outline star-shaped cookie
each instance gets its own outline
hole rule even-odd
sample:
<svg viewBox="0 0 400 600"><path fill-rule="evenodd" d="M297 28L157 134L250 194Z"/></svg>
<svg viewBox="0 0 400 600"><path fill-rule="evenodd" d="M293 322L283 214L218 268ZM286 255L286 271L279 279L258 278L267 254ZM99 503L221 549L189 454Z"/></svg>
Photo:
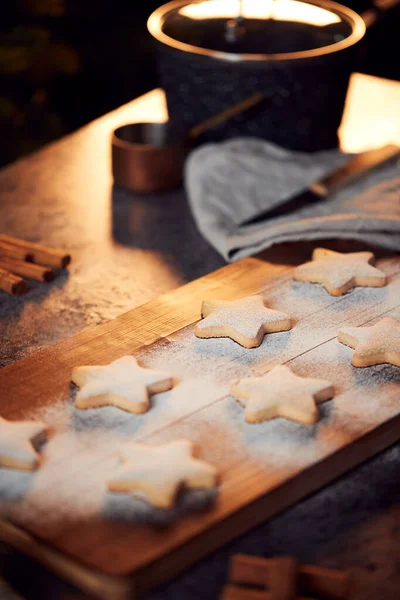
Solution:
<svg viewBox="0 0 400 600"><path fill-rule="evenodd" d="M381 320L372 326L362 327L346 327L341 329L338 334L338 340L342 343L354 349L355 349L351 362L353 366L360 367L366 367L384 363L388 363L400 367L400 321L394 318L386 317Z"/></svg>
<svg viewBox="0 0 400 600"><path fill-rule="evenodd" d="M285 365L280 365L275 367L265 375L258 377L250 377L231 384L231 392L245 407L245 418L248 423L257 423L279 417L283 417L304 424L314 424L318 419L318 413L317 404L325 401L333 397L334 391L331 383L327 380L300 377L296 375Z"/></svg>
<svg viewBox="0 0 400 600"><path fill-rule="evenodd" d="M373 266L374 260L374 255L370 252L364 252L342 253L320 248L316 248L313 253L312 260L297 267L294 271L293 278L297 281L317 283L322 284L328 293L334 296L339 296L356 286L379 287L385 286L387 282L386 274Z"/></svg>
<svg viewBox="0 0 400 600"><path fill-rule="evenodd" d="M292 326L290 317L283 313L267 308L261 295L255 295L234 301L203 301L201 309L202 320L197 323L195 329L195 335L201 338L228 337L247 348L259 347L266 333L278 332L290 330Z"/></svg>
<svg viewBox="0 0 400 600"><path fill-rule="evenodd" d="M47 440L48 430L47 426L41 422L33 421L8 421L0 416L0 467L7 467L12 469L25 470L31 471L37 469L40 463L40 458L36 448L45 441Z"/></svg>
<svg viewBox="0 0 400 600"><path fill-rule="evenodd" d="M136 414L145 413L150 407L149 396L169 390L173 387L173 378L165 373L144 368L139 366L134 356L124 356L105 366L84 366L73 368L72 381L81 388L76 397L76 407L83 409L111 405Z"/></svg>
<svg viewBox="0 0 400 600"><path fill-rule="evenodd" d="M182 486L191 489L210 489L215 487L217 483L217 471L213 466L192 456L193 450L193 444L187 440L178 440L167 444L158 446L149 446L137 443L126 444L120 454L120 458L125 464L120 474L108 483L108 490L115 492L143 492L152 505L159 508L170 508L174 504L178 490Z"/></svg>

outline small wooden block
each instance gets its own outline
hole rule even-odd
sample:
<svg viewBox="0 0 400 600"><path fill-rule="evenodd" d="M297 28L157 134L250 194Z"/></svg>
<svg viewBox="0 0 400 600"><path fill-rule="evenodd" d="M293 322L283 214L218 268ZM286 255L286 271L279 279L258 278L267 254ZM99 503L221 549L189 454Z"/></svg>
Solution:
<svg viewBox="0 0 400 600"><path fill-rule="evenodd" d="M225 585L219 598L219 600L273 600L271 593L265 590L258 590L229 584ZM295 600L317 600L316 598L306 597L296 597Z"/></svg>
<svg viewBox="0 0 400 600"><path fill-rule="evenodd" d="M229 584L225 585L220 596L220 600L272 600L271 594L265 590L259 590L237 586L235 585Z"/></svg>
<svg viewBox="0 0 400 600"><path fill-rule="evenodd" d="M231 584L257 586L265 589L268 584L270 559L255 556L240 554L236 554L231 557L229 575L229 580Z"/></svg>
<svg viewBox="0 0 400 600"><path fill-rule="evenodd" d="M330 569L312 565L302 565L299 567L298 588L299 592L306 595L311 593L326 600L345 600L349 598L351 582L351 577L349 572L335 569Z"/></svg>
<svg viewBox="0 0 400 600"><path fill-rule="evenodd" d="M279 557L272 560L272 566L270 563L268 578L269 589L271 596L271 600L295 600L297 591L297 559L294 557L288 556L286 557Z"/></svg>
<svg viewBox="0 0 400 600"><path fill-rule="evenodd" d="M325 568L312 565L298 565L298 593L308 596L311 595L324 598L324 600L345 600L349 597L351 581L350 574L346 571ZM231 584L245 585L262 588L268 587L270 582L271 565L273 565L274 559L269 559L253 556L240 554L232 555L230 566L229 579Z"/></svg>

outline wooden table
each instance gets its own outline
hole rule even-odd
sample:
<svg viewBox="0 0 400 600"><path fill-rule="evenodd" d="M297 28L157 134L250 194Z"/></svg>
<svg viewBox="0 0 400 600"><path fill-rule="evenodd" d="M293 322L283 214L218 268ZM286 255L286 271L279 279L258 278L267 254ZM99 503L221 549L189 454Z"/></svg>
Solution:
<svg viewBox="0 0 400 600"><path fill-rule="evenodd" d="M163 92L156 90L88 125L78 132L0 171L0 222L2 231L71 250L74 259L70 272L50 287L37 285L27 297L19 299L0 297L0 364L5 365L38 349L55 343L89 326L111 319L186 282L222 266L225 261L199 236L189 212L184 195L180 190L155 197L140 197L113 188L110 170L110 134L115 127L127 122L150 119L166 119ZM354 568L366 585L367 594L358 599L373 597L392 599L399 582L395 561L400 549L397 529L399 514L396 504L399 499L399 448L392 448L339 481L200 563L181 577L148 598L214 598L225 580L228 554L234 550L257 554L294 553L303 561ZM400 84L356 74L352 80L347 107L340 133L342 149L358 151L392 141L400 142ZM5 567L11 581L22 567L28 578L23 595L34 598L41 587L41 599L62 597L73 592L51 575L11 553ZM292 246L273 248L263 256L272 263L297 262L309 254L310 244L296 246L296 258Z"/></svg>

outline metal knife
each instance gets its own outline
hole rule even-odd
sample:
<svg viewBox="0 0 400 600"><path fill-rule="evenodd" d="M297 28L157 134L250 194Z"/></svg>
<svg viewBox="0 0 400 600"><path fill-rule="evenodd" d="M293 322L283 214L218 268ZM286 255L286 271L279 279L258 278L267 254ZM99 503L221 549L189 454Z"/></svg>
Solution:
<svg viewBox="0 0 400 600"><path fill-rule="evenodd" d="M400 146L389 144L382 147L360 153L345 164L327 175L316 181L304 190L280 204L264 211L240 223L239 226L242 226L264 222L272 217L284 215L310 204L323 201L332 193L352 182L373 169L400 155Z"/></svg>

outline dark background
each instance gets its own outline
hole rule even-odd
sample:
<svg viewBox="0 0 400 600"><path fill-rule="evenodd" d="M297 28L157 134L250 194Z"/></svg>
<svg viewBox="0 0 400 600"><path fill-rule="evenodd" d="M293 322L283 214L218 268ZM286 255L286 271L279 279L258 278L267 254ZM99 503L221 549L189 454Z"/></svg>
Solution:
<svg viewBox="0 0 400 600"><path fill-rule="evenodd" d="M152 37L147 33L146 20L153 10L164 3L159 0L147 0L140 2L129 0L1 0L0 8L0 167L29 152L76 129L84 124L159 85ZM364 72L384 77L400 80L400 12L397 7L367 33L367 56L364 65ZM342 2L360 13L371 5L370 0L349 0Z"/></svg>

